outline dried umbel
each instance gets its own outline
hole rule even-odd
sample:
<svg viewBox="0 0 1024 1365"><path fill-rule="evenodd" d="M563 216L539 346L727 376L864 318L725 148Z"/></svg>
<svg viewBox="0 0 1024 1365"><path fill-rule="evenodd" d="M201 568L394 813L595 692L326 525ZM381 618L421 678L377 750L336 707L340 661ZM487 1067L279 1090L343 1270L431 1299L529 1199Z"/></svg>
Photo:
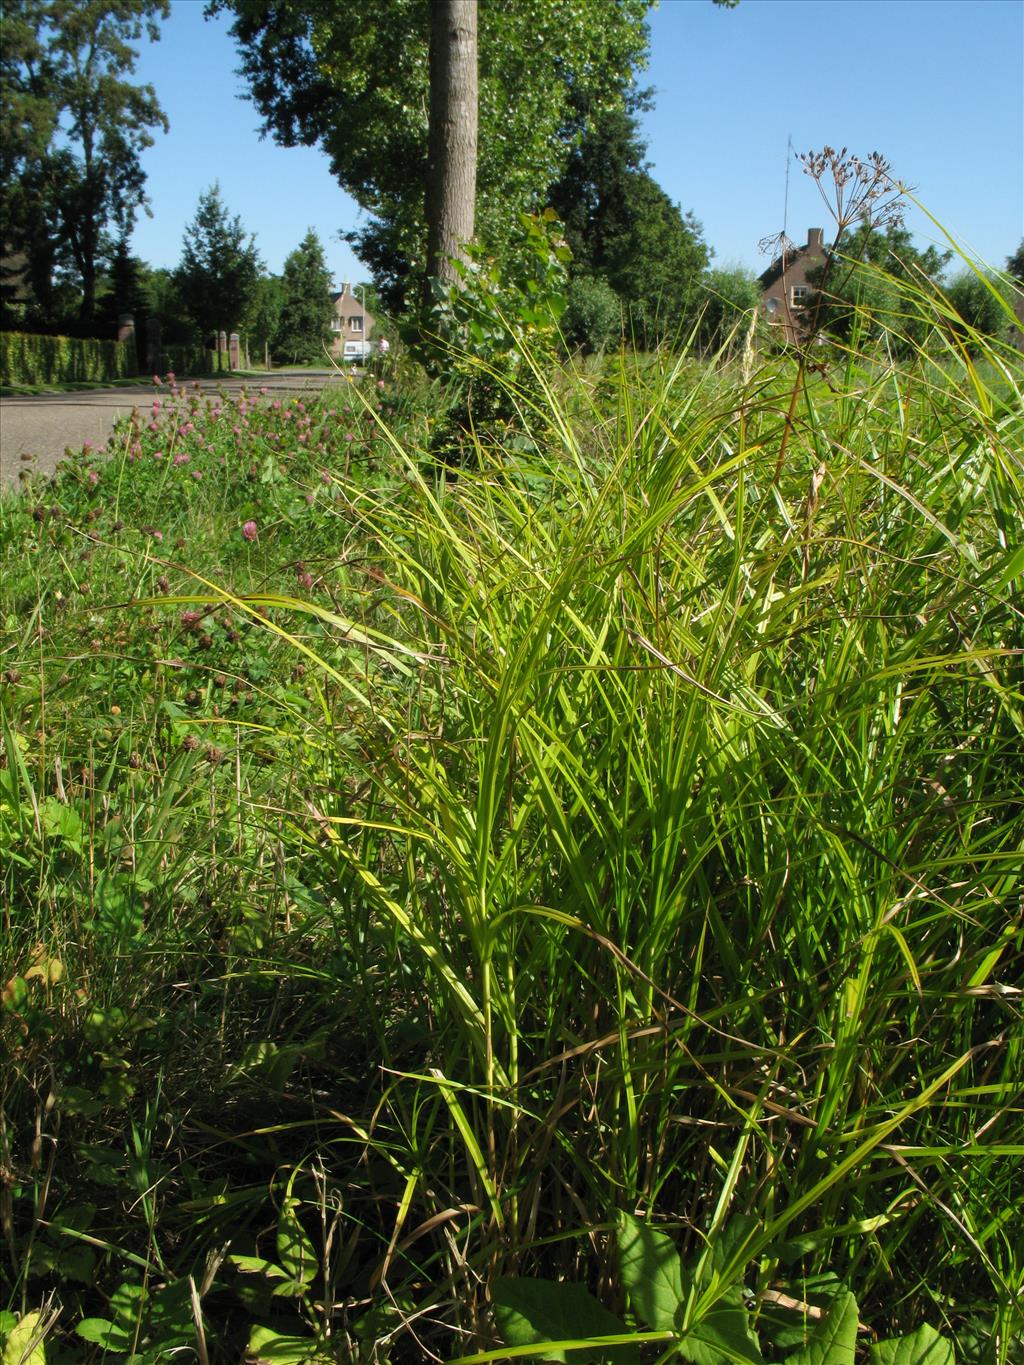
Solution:
<svg viewBox="0 0 1024 1365"><path fill-rule="evenodd" d="M798 155L804 170L816 183L824 201L840 232L855 223L864 222L877 229L900 225L903 219L905 186L893 178L890 164L879 152L873 152L864 160L850 153L846 147L837 150L826 145L820 152L811 151Z"/></svg>

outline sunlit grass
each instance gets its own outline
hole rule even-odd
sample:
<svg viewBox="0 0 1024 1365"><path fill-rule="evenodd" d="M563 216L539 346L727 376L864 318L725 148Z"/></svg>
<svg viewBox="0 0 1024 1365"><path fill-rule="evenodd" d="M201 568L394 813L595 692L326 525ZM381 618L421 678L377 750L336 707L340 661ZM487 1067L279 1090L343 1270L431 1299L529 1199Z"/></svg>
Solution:
<svg viewBox="0 0 1024 1365"><path fill-rule="evenodd" d="M108 528L112 505L91 503L86 463L62 520L4 504L11 532L49 537L50 555L11 577L2 771L8 917L3 978L10 982L0 1157L13 1172L10 1307L25 1312L55 1283L48 1220L87 1191L101 1210L74 1301L101 1318L117 1279L197 1289L165 1310L174 1332L137 1308L135 1336L238 1354L254 1325L319 1344L320 1359L417 1360L494 1344L487 1289L497 1275L540 1275L585 1283L615 1312L624 1309L609 1233L621 1211L662 1222L691 1263L718 1246L724 1271L687 1309L691 1326L743 1282L767 1359L793 1348L777 1303L816 1304L842 1281L877 1337L931 1324L957 1340L963 1358L1014 1361L1022 1334L1020 1242L1024 789L1021 357L1005 346L968 354L939 319L925 346L892 332L868 353L821 351L792 408L792 359L768 354L717 366L664 357L534 375L514 431L477 433L459 471L433 468L404 412L373 410L372 471L336 443L309 460L270 440L277 417L242 442L221 430L200 468L211 497L145 466L174 496L162 546ZM56 591L69 598L83 547L93 582L88 602L55 608ZM108 1194L134 1185L151 1193L122 1219ZM268 1264L286 1267L294 1292L272 1298ZM908 290L907 316L932 318L933 300ZM55 1153L51 1167L31 1155L37 1130Z"/></svg>

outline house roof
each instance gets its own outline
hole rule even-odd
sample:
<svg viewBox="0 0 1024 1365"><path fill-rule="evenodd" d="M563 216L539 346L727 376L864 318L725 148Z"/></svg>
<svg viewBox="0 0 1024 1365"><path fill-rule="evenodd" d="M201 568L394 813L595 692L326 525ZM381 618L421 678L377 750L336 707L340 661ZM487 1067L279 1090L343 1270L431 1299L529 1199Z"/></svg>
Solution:
<svg viewBox="0 0 1024 1365"><path fill-rule="evenodd" d="M823 230L819 228L810 228L808 232L808 242L801 246L785 241L781 252L768 269L758 277L762 289L767 289L779 279L796 262L806 257L824 257Z"/></svg>

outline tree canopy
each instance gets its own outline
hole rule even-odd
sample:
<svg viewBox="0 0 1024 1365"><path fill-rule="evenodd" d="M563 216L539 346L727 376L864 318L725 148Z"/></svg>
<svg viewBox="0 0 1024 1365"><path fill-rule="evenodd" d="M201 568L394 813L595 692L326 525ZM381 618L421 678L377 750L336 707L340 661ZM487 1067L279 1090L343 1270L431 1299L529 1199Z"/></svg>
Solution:
<svg viewBox="0 0 1024 1365"><path fill-rule="evenodd" d="M705 352L715 350L727 344L737 325L761 304L762 292L757 279L752 271L739 266L709 270L704 276L698 299L698 339Z"/></svg>
<svg viewBox="0 0 1024 1365"><path fill-rule="evenodd" d="M73 275L81 292L80 315L88 322L95 314L99 262L112 254L115 241L129 236L138 209L145 203L141 153L154 142L150 130L169 126L151 86L130 83L137 54L134 44L145 34L153 41L159 36L158 20L169 14L169 0L15 0L4 5L4 38L0 60L0 181L6 208L5 236L9 245L24 253L35 296L42 308L50 307L53 271L62 267Z"/></svg>
<svg viewBox="0 0 1024 1365"><path fill-rule="evenodd" d="M844 234L840 251L827 263L808 273L809 282L820 292L810 306L819 328L844 341L851 337L854 327L871 331L883 325L908 336L916 335L922 324L913 306L909 306L904 285L914 289L936 287L952 253L930 246L921 251L914 247L911 231L895 220L882 230L866 222Z"/></svg>
<svg viewBox="0 0 1024 1365"><path fill-rule="evenodd" d="M310 227L300 244L285 260L281 284L280 314L274 338L275 352L292 363L324 362L325 346L329 342L332 310L330 294L331 278L326 262L323 247L315 231Z"/></svg>
<svg viewBox="0 0 1024 1365"><path fill-rule="evenodd" d="M401 311L410 283L417 285L428 269L424 205L427 185L430 0L364 0L360 5L342 8L327 0L212 0L211 9L234 13L232 31L242 53L241 69L267 132L284 145L322 145L339 182L371 217L369 223L347 235L371 270L388 310ZM514 6L494 0L479 3L479 129L476 195L476 233L499 258L517 213L544 207L547 188L560 174L570 147L600 114L621 106L647 53L646 0L518 0Z"/></svg>
<svg viewBox="0 0 1024 1365"><path fill-rule="evenodd" d="M962 336L969 349L974 350L979 348L981 338L997 338L1005 336L1014 325L1014 295L1012 286L1005 276L989 273L982 275L973 270L963 270L950 280L945 289L946 297L963 325L954 323L954 327Z"/></svg>
<svg viewBox="0 0 1024 1365"><path fill-rule="evenodd" d="M196 214L186 229L183 240L183 253L175 278L183 306L204 337L221 330L228 332L238 324L253 300L261 270L261 260L253 237L247 234L239 216L230 217L218 185L214 185L200 196Z"/></svg>
<svg viewBox="0 0 1024 1365"><path fill-rule="evenodd" d="M602 278L618 296L628 325L640 341L650 343L675 334L694 308L702 274L710 258L699 223L673 203L648 172L644 146L633 110L617 109L599 115L572 152L561 178L550 188L550 202L565 224L567 241L573 253L575 275L588 274Z"/></svg>

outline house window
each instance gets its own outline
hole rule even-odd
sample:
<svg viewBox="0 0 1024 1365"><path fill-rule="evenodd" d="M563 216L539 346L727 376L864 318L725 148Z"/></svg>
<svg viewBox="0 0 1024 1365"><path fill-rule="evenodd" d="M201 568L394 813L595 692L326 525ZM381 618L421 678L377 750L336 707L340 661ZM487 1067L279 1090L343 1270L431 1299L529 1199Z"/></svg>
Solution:
<svg viewBox="0 0 1024 1365"><path fill-rule="evenodd" d="M362 316L350 316L348 320L350 329L353 333L357 333L361 334L363 330L363 320Z"/></svg>
<svg viewBox="0 0 1024 1365"><path fill-rule="evenodd" d="M331 331L340 333L342 329L342 323L340 317L334 316L331 320Z"/></svg>
<svg viewBox="0 0 1024 1365"><path fill-rule="evenodd" d="M791 301L793 308L801 308L805 306L809 299L811 292L810 286L803 284L793 285L791 291Z"/></svg>

